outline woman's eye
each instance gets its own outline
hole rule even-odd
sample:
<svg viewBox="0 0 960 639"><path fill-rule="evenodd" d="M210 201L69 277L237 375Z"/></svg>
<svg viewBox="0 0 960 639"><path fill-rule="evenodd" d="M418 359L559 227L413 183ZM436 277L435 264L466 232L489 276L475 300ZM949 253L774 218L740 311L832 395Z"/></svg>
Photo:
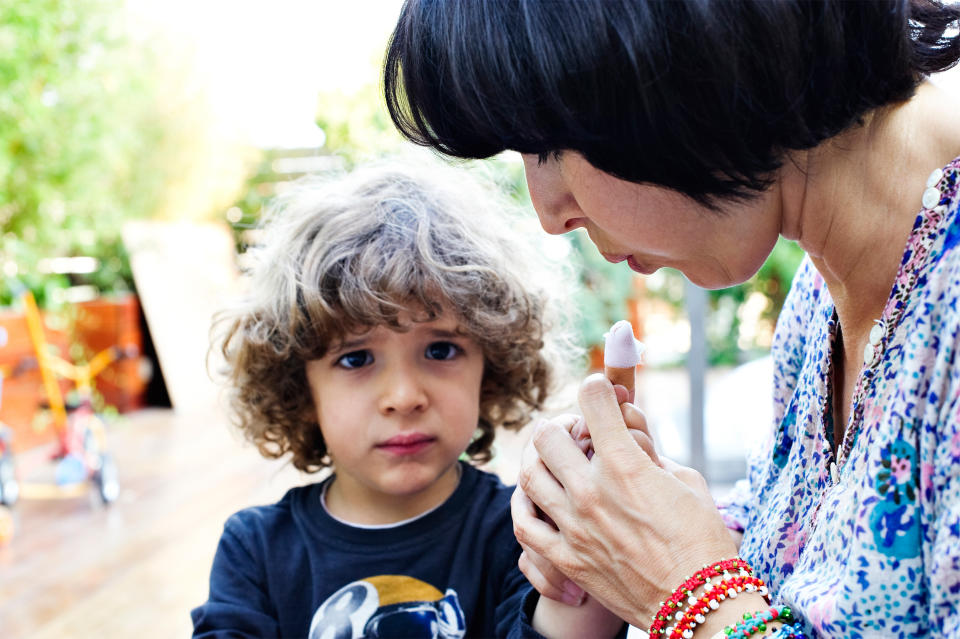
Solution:
<svg viewBox="0 0 960 639"><path fill-rule="evenodd" d="M367 350L360 350L347 353L339 357L336 361L335 365L348 369L353 369L362 367L373 363L373 355Z"/></svg>
<svg viewBox="0 0 960 639"><path fill-rule="evenodd" d="M427 359L438 360L450 360L462 353L462 349L458 346L450 342L433 342L426 349L426 355Z"/></svg>

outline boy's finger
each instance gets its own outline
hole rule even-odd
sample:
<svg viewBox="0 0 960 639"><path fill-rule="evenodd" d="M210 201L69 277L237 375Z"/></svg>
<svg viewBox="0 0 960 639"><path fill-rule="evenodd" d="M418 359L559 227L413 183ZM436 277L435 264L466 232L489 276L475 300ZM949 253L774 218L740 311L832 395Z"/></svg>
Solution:
<svg viewBox="0 0 960 639"><path fill-rule="evenodd" d="M621 409L623 417L628 428L642 431L652 438L647 422L645 413L635 405L630 403L621 403Z"/></svg>
<svg viewBox="0 0 960 639"><path fill-rule="evenodd" d="M574 434L574 431L578 423L582 422L582 417L574 414L560 414L550 419L551 423L557 424L564 428L569 433Z"/></svg>
<svg viewBox="0 0 960 639"><path fill-rule="evenodd" d="M633 391L624 386L620 384L614 384L614 389L616 393L618 403L622 404L625 403L632 403L633 399Z"/></svg>
<svg viewBox="0 0 960 639"><path fill-rule="evenodd" d="M634 369L630 369L628 374L626 369L612 369L606 366L604 374L611 382L616 390L619 403L634 403L635 399L635 394ZM626 382L629 378L629 383Z"/></svg>
<svg viewBox="0 0 960 639"><path fill-rule="evenodd" d="M586 426L586 424L582 417L579 417L577 422L574 425L571 430L571 434L575 440L581 440L579 439L589 438L589 432Z"/></svg>
<svg viewBox="0 0 960 639"><path fill-rule="evenodd" d="M620 406L626 425L636 441L650 457L653 461L662 467L662 465L655 447L654 441L648 427L645 414L639 408L632 404L625 403Z"/></svg>
<svg viewBox="0 0 960 639"><path fill-rule="evenodd" d="M656 465L663 467L663 465L656 450L652 440L645 432L630 429L630 433L635 441L644 451Z"/></svg>
<svg viewBox="0 0 960 639"><path fill-rule="evenodd" d="M555 567L529 548L524 548L518 561L520 569L534 588L542 595L572 606L578 606L582 604L585 597L585 592L560 573Z"/></svg>

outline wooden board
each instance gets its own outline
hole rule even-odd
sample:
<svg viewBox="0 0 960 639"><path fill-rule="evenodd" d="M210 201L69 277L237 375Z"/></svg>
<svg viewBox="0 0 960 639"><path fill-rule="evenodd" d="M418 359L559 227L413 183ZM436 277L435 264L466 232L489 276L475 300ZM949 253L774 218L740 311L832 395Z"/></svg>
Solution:
<svg viewBox="0 0 960 639"><path fill-rule="evenodd" d="M227 226L182 222L138 221L125 224L123 235L140 301L156 350L162 374L174 409L180 411L203 410L215 404L218 390L207 371L209 332L213 315L237 293L239 282L233 239ZM218 365L218 360L211 358L211 371Z"/></svg>

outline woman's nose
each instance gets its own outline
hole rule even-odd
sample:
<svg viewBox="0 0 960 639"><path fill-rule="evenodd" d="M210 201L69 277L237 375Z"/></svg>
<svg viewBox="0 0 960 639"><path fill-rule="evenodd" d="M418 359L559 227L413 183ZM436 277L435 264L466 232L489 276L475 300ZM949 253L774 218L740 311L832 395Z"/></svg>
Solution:
<svg viewBox="0 0 960 639"><path fill-rule="evenodd" d="M418 374L408 367L402 367L398 366L386 372L381 381L382 385L380 393L380 409L383 414L408 414L424 410L428 404L428 397L423 383Z"/></svg>
<svg viewBox="0 0 960 639"><path fill-rule="evenodd" d="M551 234L562 234L584 226L586 219L575 198L566 185L557 160L552 157L541 163L537 155L523 154L524 169L531 200L544 230Z"/></svg>

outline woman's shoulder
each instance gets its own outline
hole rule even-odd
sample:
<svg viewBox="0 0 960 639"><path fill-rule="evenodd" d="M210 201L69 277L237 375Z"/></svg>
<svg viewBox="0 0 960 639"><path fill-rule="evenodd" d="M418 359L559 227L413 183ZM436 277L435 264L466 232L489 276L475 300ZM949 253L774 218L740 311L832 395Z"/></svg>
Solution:
<svg viewBox="0 0 960 639"><path fill-rule="evenodd" d="M808 256L804 256L795 274L778 319L777 331L805 332L812 324L814 318L824 314L825 310L832 312L833 302L822 275L818 272Z"/></svg>
<svg viewBox="0 0 960 639"><path fill-rule="evenodd" d="M889 360L898 363L883 375L896 387L896 401L900 410L908 414L923 405L928 430L940 439L948 431L956 431L954 421L959 415L956 398L960 389L960 360L954 356L960 344L960 199L956 185L951 185L940 205L926 214L934 218L929 225L929 232L911 239L904 257L905 264L912 259L922 259L922 265L913 270L903 269L899 278L912 280L912 286L904 286L903 294L890 301L902 306L902 313L887 347Z"/></svg>
<svg viewBox="0 0 960 639"><path fill-rule="evenodd" d="M945 276L947 281L955 279L960 268L960 197L955 197L944 209L945 219L940 231L942 238L940 245L935 252L931 264L933 271L938 272L942 280Z"/></svg>
<svg viewBox="0 0 960 639"><path fill-rule="evenodd" d="M786 301L787 306L798 312L805 311L809 313L825 301L832 301L827 290L824 279L813 264L809 256L805 255L797 269Z"/></svg>
<svg viewBox="0 0 960 639"><path fill-rule="evenodd" d="M810 332L822 329L822 324L832 316L833 302L823 278L813 265L809 258L805 256L797 270L781 311L778 316L772 351L775 359L798 360L793 363L797 366L803 359ZM781 367L787 362L780 362Z"/></svg>
<svg viewBox="0 0 960 639"><path fill-rule="evenodd" d="M942 328L960 325L960 255L960 179L960 157L948 169L953 168L954 178L957 182L945 195L943 204L932 212L943 216L927 235L918 241L928 243L929 257L916 275L916 282L911 293L920 315L928 322ZM918 248L908 246L908 252L903 259L907 260L912 248L919 252Z"/></svg>

